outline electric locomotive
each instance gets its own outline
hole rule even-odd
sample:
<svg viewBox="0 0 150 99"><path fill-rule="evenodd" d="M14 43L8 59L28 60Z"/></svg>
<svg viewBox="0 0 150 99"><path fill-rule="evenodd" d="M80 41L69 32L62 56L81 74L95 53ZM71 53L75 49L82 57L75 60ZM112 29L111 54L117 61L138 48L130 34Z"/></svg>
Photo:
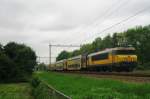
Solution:
<svg viewBox="0 0 150 99"><path fill-rule="evenodd" d="M120 48L115 48L107 49L103 51L101 51L87 55L86 62L87 62L86 65L86 69L88 70L105 71L131 71L136 67L137 63L137 55L135 53L135 49L131 47L130 48L128 47L129 48L123 47L118 47Z"/></svg>

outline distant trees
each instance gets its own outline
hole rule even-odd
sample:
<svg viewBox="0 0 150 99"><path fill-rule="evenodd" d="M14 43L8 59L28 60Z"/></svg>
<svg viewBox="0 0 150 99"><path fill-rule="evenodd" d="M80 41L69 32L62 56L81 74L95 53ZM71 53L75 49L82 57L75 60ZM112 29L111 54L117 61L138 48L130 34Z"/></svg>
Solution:
<svg viewBox="0 0 150 99"><path fill-rule="evenodd" d="M14 42L12 42L8 43L8 44L4 46L0 45L0 82L22 81L26 80L26 78L30 76L32 74L34 66L36 65L36 55L34 51L29 47L23 44L18 44Z"/></svg>
<svg viewBox="0 0 150 99"><path fill-rule="evenodd" d="M87 54L93 52L93 46L90 44L85 44L81 46L80 50L80 54Z"/></svg>
<svg viewBox="0 0 150 99"><path fill-rule="evenodd" d="M56 59L57 61L68 58L69 56L70 58L70 53L66 51L62 51Z"/></svg>
<svg viewBox="0 0 150 99"><path fill-rule="evenodd" d="M150 25L144 27L140 26L132 29L127 30L125 33L125 35L127 39L128 44L133 45L136 49L136 51L138 55L138 59L140 63L141 64L145 67L146 67L150 68L150 50L149 52L150 48Z"/></svg>
<svg viewBox="0 0 150 99"><path fill-rule="evenodd" d="M48 68L49 67L45 64L43 63L39 63L41 64L36 65L36 70L42 71L46 71Z"/></svg>
<svg viewBox="0 0 150 99"><path fill-rule="evenodd" d="M119 33L113 33L113 35L107 35L107 36L103 38L99 37L97 38L91 43L86 44L82 45L80 49L75 51L71 52L64 51L59 54L57 58L57 60L65 59L70 57L75 56L82 54L95 52L106 49L107 48L111 48L121 46L125 46L130 45L136 48L136 52L138 56L138 58L139 64L140 64L145 68L150 68L150 36L150 25L146 26L143 27L141 26L134 27L136 28L129 29L126 31ZM64 52L68 54L64 56L61 54L64 53Z"/></svg>

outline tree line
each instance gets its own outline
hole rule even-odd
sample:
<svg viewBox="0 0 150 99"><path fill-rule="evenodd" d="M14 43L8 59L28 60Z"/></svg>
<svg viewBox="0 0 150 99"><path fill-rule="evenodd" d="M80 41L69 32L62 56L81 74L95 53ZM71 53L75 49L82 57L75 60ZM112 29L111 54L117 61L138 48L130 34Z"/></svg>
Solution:
<svg viewBox="0 0 150 99"><path fill-rule="evenodd" d="M111 48L125 46L131 46L135 47L136 51L136 53L138 56L138 58L139 68L143 69L144 68L150 68L150 36L150 25L146 25L148 26L137 26L134 28L129 29L123 32L115 33L112 34L114 35L108 35L103 38L99 37L97 38L91 43L86 44L82 45L80 49L72 51L72 52L65 51L65 50L60 53L57 57L56 60L58 61L64 59L82 54L87 54L95 52L106 49L107 48Z"/></svg>
<svg viewBox="0 0 150 99"><path fill-rule="evenodd" d="M9 43L4 46L1 44L0 45L0 80L1 84L3 82L13 82L26 81L31 75L33 71L33 69L36 64L36 55L34 51L29 47L24 44L20 44L13 42L11 42Z"/></svg>

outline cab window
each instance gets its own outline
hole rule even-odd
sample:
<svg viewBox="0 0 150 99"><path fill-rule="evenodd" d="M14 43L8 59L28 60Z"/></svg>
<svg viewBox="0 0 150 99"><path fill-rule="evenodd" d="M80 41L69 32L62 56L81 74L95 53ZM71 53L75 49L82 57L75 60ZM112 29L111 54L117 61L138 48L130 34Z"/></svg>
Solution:
<svg viewBox="0 0 150 99"><path fill-rule="evenodd" d="M102 60L107 59L108 59L108 53L101 53L103 54L99 54L92 56L92 61Z"/></svg>

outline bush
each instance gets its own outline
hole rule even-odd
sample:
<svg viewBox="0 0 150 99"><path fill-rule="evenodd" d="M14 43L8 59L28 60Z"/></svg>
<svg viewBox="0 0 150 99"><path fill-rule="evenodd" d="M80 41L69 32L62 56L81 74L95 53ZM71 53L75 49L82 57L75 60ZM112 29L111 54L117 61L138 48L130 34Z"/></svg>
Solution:
<svg viewBox="0 0 150 99"><path fill-rule="evenodd" d="M49 88L42 82L36 77L33 77L32 82L31 80L32 90L32 95L33 95L35 99L53 99L51 98L50 97Z"/></svg>
<svg viewBox="0 0 150 99"><path fill-rule="evenodd" d="M31 83L33 89L32 90L32 95L33 95L35 99L69 99L65 96L64 96L56 91L56 90L50 87L49 86L48 84L43 81L42 81L38 78L34 76L31 82Z"/></svg>
<svg viewBox="0 0 150 99"><path fill-rule="evenodd" d="M38 87L41 81L37 78L39 77L33 77L31 81L31 84L34 89L35 87L36 89L37 85Z"/></svg>
<svg viewBox="0 0 150 99"><path fill-rule="evenodd" d="M19 44L12 42L11 42L6 45L3 47L0 43L0 82L14 82L27 81L30 77L33 71L33 69L36 64L36 55L34 51L29 47L23 44Z"/></svg>
<svg viewBox="0 0 150 99"><path fill-rule="evenodd" d="M0 53L0 82L12 82L10 81L17 82L15 81L19 80L20 77L18 76L20 76L18 72L19 72L19 71L13 61L8 57L4 54Z"/></svg>

